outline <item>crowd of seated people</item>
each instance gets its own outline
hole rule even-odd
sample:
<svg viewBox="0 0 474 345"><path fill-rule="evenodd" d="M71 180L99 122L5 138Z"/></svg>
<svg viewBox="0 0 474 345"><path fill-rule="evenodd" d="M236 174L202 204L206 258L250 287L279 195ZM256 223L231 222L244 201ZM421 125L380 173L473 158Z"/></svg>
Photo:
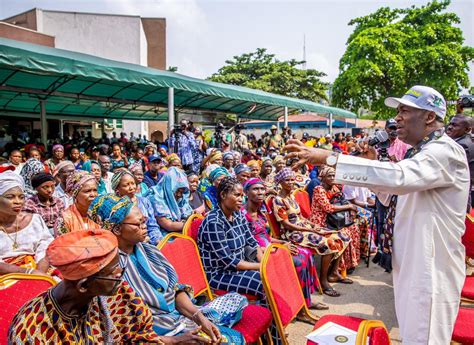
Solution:
<svg viewBox="0 0 474 345"><path fill-rule="evenodd" d="M48 339L70 339L75 342L97 333L102 341L139 341L170 344L190 342L217 343L223 336L237 344L244 343L242 334L230 328L237 320L225 324L208 313L204 315L194 303L189 287L181 284L175 270L156 246L168 233L182 233L187 221L192 214L204 215L196 242L211 289L226 293L206 306L218 308L224 299L242 295L263 306L268 307L260 272L263 251L272 243L284 244L291 253L299 281L296 288L301 290L309 308L320 310L329 308L315 295L320 287L327 296L336 297L340 294L333 285L337 283L351 284L352 280L345 276L356 269L362 253L366 253L372 228L370 208L375 203L369 190L344 189L334 183L334 169L324 166L302 168L286 158L282 147L251 149L242 152L213 148L202 154L200 165L184 164L180 154L170 153L166 147L141 142L141 147L115 142L112 146L79 150L58 143L51 147L51 158L44 160L45 150L39 155L30 154L28 160L18 159L19 149L1 166L0 181L0 274L17 273L53 275L59 284L31 301L20 310L10 328L10 341L14 343L33 342L45 335L30 329L30 322L40 311L60 316L44 322L51 331ZM310 216L304 217L294 194L316 178L319 182L312 191ZM345 211L355 218L347 227L328 228L326 221L328 215ZM346 195L347 205L334 205L331 200L334 194ZM280 343L280 337L273 323L270 328L274 343ZM274 217L279 233L270 233L269 217ZM123 323L131 319L137 327L125 328ZM347 150L343 140L337 140L339 149ZM82 317L78 325L72 321L73 317ZM304 322L312 322L302 315L297 318ZM321 144L327 147L332 143L328 140ZM121 311L121 301L127 302ZM316 268L320 258L321 269Z"/></svg>

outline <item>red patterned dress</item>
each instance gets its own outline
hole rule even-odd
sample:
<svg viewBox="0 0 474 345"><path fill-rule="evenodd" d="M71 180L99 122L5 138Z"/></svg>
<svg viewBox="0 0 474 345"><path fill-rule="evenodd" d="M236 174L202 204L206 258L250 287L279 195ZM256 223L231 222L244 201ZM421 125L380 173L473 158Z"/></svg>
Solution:
<svg viewBox="0 0 474 345"><path fill-rule="evenodd" d="M52 288L41 294L23 306L12 321L8 336L8 344L73 344L132 343L145 342L159 344L163 344L153 329L152 313L144 304L141 298L136 295L130 286L123 281L116 295L108 297L95 297L92 301L86 314L80 318L75 317L65 314L52 296Z"/></svg>
<svg viewBox="0 0 474 345"><path fill-rule="evenodd" d="M327 227L327 214L334 212L334 205L330 204L330 200L335 194L340 192L339 188L335 185L332 187L331 191L326 191L322 185L315 187L313 194L310 221L320 227ZM348 269L357 267L360 257L360 232L358 226L354 224L338 231L345 233L351 238L351 242L344 252L340 265L340 269Z"/></svg>

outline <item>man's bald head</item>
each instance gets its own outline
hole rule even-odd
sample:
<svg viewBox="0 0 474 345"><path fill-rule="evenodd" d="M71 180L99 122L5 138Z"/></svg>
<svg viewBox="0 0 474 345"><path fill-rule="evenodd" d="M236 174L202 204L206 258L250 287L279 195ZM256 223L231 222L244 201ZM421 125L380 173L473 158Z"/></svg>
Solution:
<svg viewBox="0 0 474 345"><path fill-rule="evenodd" d="M447 128L446 132L451 138L456 139L468 134L470 134L472 129L472 118L464 115L458 114L452 118Z"/></svg>

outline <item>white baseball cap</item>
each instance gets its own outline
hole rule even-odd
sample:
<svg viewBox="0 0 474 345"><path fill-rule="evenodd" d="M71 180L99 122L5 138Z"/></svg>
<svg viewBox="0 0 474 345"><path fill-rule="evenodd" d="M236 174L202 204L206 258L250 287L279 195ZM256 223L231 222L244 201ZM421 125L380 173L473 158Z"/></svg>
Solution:
<svg viewBox="0 0 474 345"><path fill-rule="evenodd" d="M446 102L443 96L437 91L431 87L416 85L409 89L402 98L389 97L385 99L384 104L389 107L396 108L401 104L415 108L425 110L432 111L438 116L443 119L445 118L446 114Z"/></svg>

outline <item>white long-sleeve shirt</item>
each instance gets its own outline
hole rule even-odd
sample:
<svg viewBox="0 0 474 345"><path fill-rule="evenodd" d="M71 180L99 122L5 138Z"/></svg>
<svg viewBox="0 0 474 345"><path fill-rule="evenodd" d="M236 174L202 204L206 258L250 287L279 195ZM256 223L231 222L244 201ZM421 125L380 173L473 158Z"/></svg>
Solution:
<svg viewBox="0 0 474 345"><path fill-rule="evenodd" d="M336 183L367 187L375 192L398 195L393 242L392 262L396 313L402 338L404 344L449 344L458 311L461 291L465 278L465 250L461 240L465 230L464 222L469 189L469 172L465 151L445 134L437 140L430 141L414 157L395 163L373 161L351 156L340 155L336 168Z"/></svg>

